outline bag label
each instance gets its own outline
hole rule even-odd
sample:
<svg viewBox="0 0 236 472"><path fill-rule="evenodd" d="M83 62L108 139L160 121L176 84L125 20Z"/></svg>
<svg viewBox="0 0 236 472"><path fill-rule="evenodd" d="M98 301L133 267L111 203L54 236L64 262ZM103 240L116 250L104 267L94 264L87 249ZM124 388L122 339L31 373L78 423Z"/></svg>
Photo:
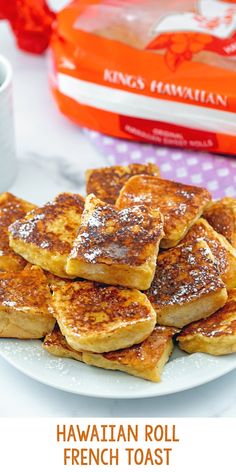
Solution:
<svg viewBox="0 0 236 472"><path fill-rule="evenodd" d="M137 140L145 142L151 142L160 145L187 148L197 150L211 150L217 147L217 138L215 133L192 129L182 126L177 126L173 124L158 121L129 117L120 115L119 118L121 130L136 138Z"/></svg>

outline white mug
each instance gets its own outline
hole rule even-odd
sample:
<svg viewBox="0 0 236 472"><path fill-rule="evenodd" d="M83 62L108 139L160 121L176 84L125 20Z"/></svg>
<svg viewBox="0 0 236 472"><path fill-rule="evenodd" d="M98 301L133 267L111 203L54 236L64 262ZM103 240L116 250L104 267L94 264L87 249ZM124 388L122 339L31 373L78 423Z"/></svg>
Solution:
<svg viewBox="0 0 236 472"><path fill-rule="evenodd" d="M14 125L12 105L12 69L10 63L4 57L0 55L0 192L6 191L13 182L17 172L17 166L15 148L15 140Z"/></svg>

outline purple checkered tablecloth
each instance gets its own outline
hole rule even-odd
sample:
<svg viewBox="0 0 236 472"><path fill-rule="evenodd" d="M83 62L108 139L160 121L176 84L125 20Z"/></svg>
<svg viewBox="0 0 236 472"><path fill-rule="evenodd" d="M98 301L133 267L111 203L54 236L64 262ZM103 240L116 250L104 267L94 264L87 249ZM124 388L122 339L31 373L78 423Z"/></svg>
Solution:
<svg viewBox="0 0 236 472"><path fill-rule="evenodd" d="M224 196L236 197L236 157L227 156L227 157L210 154L171 148L159 147L151 145L130 142L109 137L98 133L98 132L86 130L86 134L100 152L107 160L107 165L125 165L133 162L138 163L152 162L157 164L160 168L162 177L167 179L179 181L184 183L207 187L212 194L214 198L220 198Z"/></svg>

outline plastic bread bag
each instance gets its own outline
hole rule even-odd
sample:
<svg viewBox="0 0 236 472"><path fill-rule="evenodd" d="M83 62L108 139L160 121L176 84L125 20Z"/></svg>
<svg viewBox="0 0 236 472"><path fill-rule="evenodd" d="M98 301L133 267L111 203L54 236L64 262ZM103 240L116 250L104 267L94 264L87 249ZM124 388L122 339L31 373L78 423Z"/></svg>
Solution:
<svg viewBox="0 0 236 472"><path fill-rule="evenodd" d="M74 0L58 14L57 28L51 40L51 54L50 83L59 107L63 113L81 125L116 137L171 146L236 155L236 1L210 0Z"/></svg>

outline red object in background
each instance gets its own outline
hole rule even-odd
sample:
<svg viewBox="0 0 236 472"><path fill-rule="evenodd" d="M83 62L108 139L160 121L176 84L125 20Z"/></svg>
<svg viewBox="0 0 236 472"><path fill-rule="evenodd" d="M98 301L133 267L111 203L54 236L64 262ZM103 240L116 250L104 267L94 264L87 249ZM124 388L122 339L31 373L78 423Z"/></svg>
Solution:
<svg viewBox="0 0 236 472"><path fill-rule="evenodd" d="M48 47L52 31L54 21L56 16L55 13L50 10L45 0L12 0L8 1L4 0L0 0L0 19L8 20L15 35L18 46L25 51L37 54L43 53L46 49Z"/></svg>

